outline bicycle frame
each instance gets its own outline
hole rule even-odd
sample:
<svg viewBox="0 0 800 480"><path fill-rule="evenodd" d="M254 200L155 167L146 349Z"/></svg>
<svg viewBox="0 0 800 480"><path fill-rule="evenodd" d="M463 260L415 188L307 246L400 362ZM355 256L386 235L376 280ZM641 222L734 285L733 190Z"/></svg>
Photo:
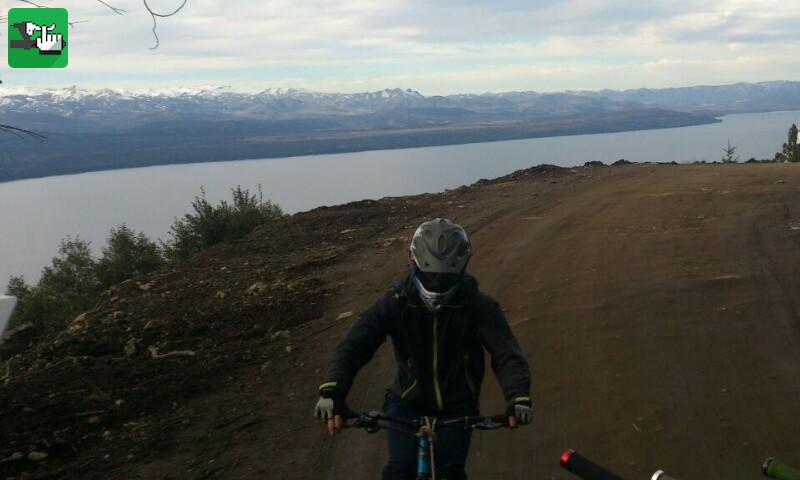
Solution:
<svg viewBox="0 0 800 480"><path fill-rule="evenodd" d="M431 439L426 435L418 435L418 452L417 475L417 480L423 480L431 478L433 473L431 449L432 445Z"/></svg>

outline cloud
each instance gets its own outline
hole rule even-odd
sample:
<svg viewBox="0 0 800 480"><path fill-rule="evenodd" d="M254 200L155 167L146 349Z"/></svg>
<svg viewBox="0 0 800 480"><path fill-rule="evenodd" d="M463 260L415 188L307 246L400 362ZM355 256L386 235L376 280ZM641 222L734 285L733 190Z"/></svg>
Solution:
<svg viewBox="0 0 800 480"><path fill-rule="evenodd" d="M350 91L398 86L415 88L431 94L512 89L551 90L724 83L743 80L797 79L796 54L787 46L799 40L800 4L765 0L624 1L614 0L483 0L339 0L279 0L263 2L190 0L184 10L174 17L159 20L160 49L153 51L152 20L138 0L110 1L129 12L123 17L90 0L67 0L56 6L69 8L71 19L88 21L71 30L70 65L64 72L5 70L2 77L6 84L48 86L166 86L217 83L243 88L283 85L323 90ZM170 11L180 4L174 0L149 0L156 11Z"/></svg>

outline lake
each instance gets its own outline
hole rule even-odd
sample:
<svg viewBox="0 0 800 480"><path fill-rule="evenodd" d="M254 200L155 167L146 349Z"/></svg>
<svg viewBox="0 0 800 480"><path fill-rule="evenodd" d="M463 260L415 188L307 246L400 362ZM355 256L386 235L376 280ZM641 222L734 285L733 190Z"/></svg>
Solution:
<svg viewBox="0 0 800 480"><path fill-rule="evenodd" d="M99 252L111 227L123 223L154 238L165 238L174 219L190 211L192 198L203 188L212 203L230 197L230 188L241 185L254 191L261 185L265 197L277 202L288 213L355 200L439 191L544 163L566 166L581 165L588 161L598 160L608 163L624 158L631 161L682 162L719 160L729 138L742 161L751 158L772 158L785 141L789 126L800 119L798 110L751 114L735 114L722 117L722 123L688 127L615 133L542 138L461 145L271 159L175 165L109 171L0 183L0 288L12 274L23 274L29 282L37 280L41 269L57 251L59 240L67 236L79 236L92 242L93 248Z"/></svg>

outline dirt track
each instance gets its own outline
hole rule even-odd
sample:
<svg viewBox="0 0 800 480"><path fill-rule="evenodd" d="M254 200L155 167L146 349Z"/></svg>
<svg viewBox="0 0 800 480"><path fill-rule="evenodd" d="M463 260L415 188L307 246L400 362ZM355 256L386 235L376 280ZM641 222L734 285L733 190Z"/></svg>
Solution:
<svg viewBox="0 0 800 480"><path fill-rule="evenodd" d="M136 441L126 434L130 420L121 413L106 418L72 451L53 456L37 469L16 462L11 475L27 469L37 478L121 478L170 479L174 478L375 479L385 458L383 437L354 430L332 440L310 416L329 352L354 317L337 319L342 312L363 310L405 271L404 239L421 220L437 215L453 217L470 231L477 252L469 267L485 291L500 301L533 367L534 425L515 431L476 433L468 469L472 479L574 479L558 467L558 455L567 447L575 448L630 479L645 479L659 467L680 479L760 479L760 462L769 454L800 466L800 276L800 167L782 164L676 166L643 164L615 167L523 171L505 178L438 194L355 204L303 213L291 221L315 234L302 251L313 259L285 271L312 277L318 297L324 299L320 312L310 307L306 323L288 325L291 337L241 336L224 352L226 338L214 345L213 358L170 359L172 389L184 392L143 413L153 422ZM213 250L178 273L154 280L153 291L116 292L111 305L99 307L87 318L116 317L119 309L135 309L145 295L170 307L173 319L188 317L198 279L219 279L221 265L234 277L208 287L209 291L242 285L281 269L269 263L256 272L258 258L273 258L271 231L262 231L241 242ZM384 347L359 377L349 402L353 408L376 409L394 370L389 348ZM191 366L225 357L222 374L208 366L208 376L221 375L198 393L179 382L184 367L187 385L193 385ZM482 399L485 414L500 411L503 403L492 374L487 374ZM263 313L281 311L245 304L255 330ZM167 363L112 353L143 368ZM163 341L189 349L194 338L163 335ZM222 313L239 300L231 292L220 302ZM111 333L115 340L121 349L130 333ZM202 334L213 337L243 327L216 329ZM208 313L226 325L238 316ZM135 395L147 397L154 385L144 384ZM16 403L21 409L23 390L16 389ZM295 299L285 307L304 312ZM179 286L189 277L194 287ZM106 393L118 387L107 381Z"/></svg>
<svg viewBox="0 0 800 480"><path fill-rule="evenodd" d="M472 478L546 479L571 477L557 467L558 455L570 446L610 466L626 478L647 478L659 467L682 479L758 479L760 462L771 454L800 464L800 359L800 278L800 233L785 227L799 220L800 172L794 165L716 166L642 166L595 170L592 178L567 178L561 186L522 181L494 186L509 197L486 198L464 222L471 225L477 252L470 270L481 280L482 288L500 301L533 367L535 410L534 426L520 431L476 434L469 467ZM359 432L348 432L344 438L324 441L324 454L338 458L332 466L320 465L312 478L376 478L383 457L383 444ZM373 407L392 368L387 350L362 377L354 404ZM488 378L484 409L488 414L502 407L495 380Z"/></svg>

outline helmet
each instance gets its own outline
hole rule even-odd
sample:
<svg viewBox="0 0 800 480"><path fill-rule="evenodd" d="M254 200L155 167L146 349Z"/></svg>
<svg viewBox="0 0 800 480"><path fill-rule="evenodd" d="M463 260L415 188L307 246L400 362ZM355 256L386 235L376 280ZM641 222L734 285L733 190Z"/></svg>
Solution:
<svg viewBox="0 0 800 480"><path fill-rule="evenodd" d="M431 311L436 311L449 302L455 294L460 280L466 267L472 252L471 245L465 230L461 226L443 218L437 218L419 225L411 241L409 253L414 268L413 280L421 298Z"/></svg>

